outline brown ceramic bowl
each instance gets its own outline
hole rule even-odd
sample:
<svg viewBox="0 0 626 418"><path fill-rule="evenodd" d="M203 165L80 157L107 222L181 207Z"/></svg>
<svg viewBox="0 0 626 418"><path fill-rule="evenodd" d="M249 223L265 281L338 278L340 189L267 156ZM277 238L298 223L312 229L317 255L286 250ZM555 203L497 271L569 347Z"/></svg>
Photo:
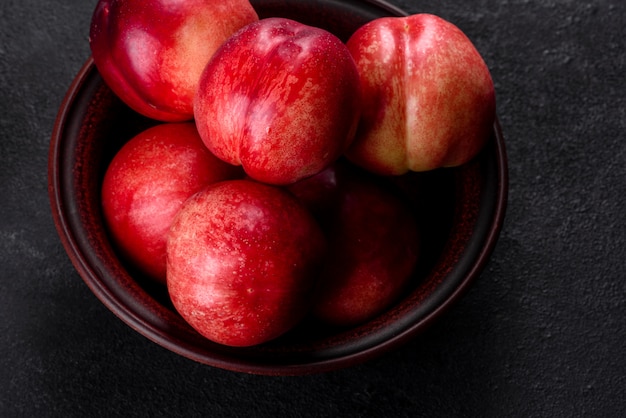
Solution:
<svg viewBox="0 0 626 418"><path fill-rule="evenodd" d="M245 348L226 347L206 340L185 323L171 305L165 287L154 284L137 273L118 256L107 235L100 208L100 189L104 171L117 150L136 133L156 123L132 112L104 84L90 58L74 80L59 111L52 136L49 157L49 191L54 220L62 242L77 271L98 299L123 321L142 335L174 352L204 364L235 371L272 375L291 375L326 371L359 363L397 347L421 331L449 307L481 272L493 250L503 222L506 207L508 179L504 141L498 123L494 125L492 138L479 156L463 167L410 175L397 179L398 186L414 201L417 217L424 220L423 239L427 244L410 289L392 308L369 322L351 329L331 329L307 320L285 336L266 344ZM252 1L261 17L282 16L327 29L345 40L360 26L373 18L405 14L400 10L380 1L295 1L259 1Z"/></svg>

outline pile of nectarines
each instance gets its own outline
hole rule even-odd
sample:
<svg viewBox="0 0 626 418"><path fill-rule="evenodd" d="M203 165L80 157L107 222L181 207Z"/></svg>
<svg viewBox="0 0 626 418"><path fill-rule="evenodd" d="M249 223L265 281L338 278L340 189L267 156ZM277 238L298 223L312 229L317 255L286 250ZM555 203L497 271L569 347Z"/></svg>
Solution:
<svg viewBox="0 0 626 418"><path fill-rule="evenodd" d="M192 327L212 341L233 346L260 344L286 333L308 315L335 326L354 326L375 317L397 300L413 274L423 245L416 218L406 200L387 183L387 177L465 164L477 154L488 139L495 117L495 93L489 70L470 40L454 25L431 14L376 19L358 29L345 44L328 31L279 17L260 19L248 0L190 0L173 2L162 0L100 0L93 15L89 40L94 61L107 86L132 109L158 123L127 141L108 166L102 185L102 205L106 224L120 253L145 274L166 286L175 308Z"/></svg>

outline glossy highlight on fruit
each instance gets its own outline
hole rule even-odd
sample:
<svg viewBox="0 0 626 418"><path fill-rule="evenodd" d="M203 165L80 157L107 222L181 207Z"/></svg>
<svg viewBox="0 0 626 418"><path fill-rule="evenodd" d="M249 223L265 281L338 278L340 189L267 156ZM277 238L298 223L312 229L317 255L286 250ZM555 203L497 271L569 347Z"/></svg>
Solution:
<svg viewBox="0 0 626 418"><path fill-rule="evenodd" d="M208 148L218 157L234 165L241 165L250 177L261 182L280 185L288 184L320 172L342 155L353 139L360 113L360 95L359 76L354 62L345 44L330 32L283 18L267 18L248 25L232 37L217 51L203 73L195 100L194 113L199 132Z"/></svg>
<svg viewBox="0 0 626 418"><path fill-rule="evenodd" d="M141 132L128 141L116 154L106 170L102 186L101 195L103 214L109 231L120 252L139 270L153 279L165 283L165 249L167 233L174 218L186 199L210 183L241 177L241 170L222 161L211 154L203 144L193 123L166 123L156 125Z"/></svg>
<svg viewBox="0 0 626 418"><path fill-rule="evenodd" d="M325 251L325 240L319 227L310 214L293 196L283 189L249 180L232 180L211 185L188 200L179 213L170 229L167 246L167 287L173 304L182 317L201 334L212 341L231 346L249 346L263 343L278 337L298 324L310 307L311 299Z"/></svg>
<svg viewBox="0 0 626 418"><path fill-rule="evenodd" d="M495 91L489 69L474 45L458 27L442 18L429 14L417 14L406 17L379 18L364 25L355 32L347 43L359 69L363 94L363 112L356 139L347 154L351 161L375 173L397 175L412 171L423 171L462 165L476 156L490 137L495 117Z"/></svg>
<svg viewBox="0 0 626 418"><path fill-rule="evenodd" d="M109 87L129 106L142 115L161 121L172 122L191 120L193 116L193 100L200 76L206 64L220 45L237 30L259 18L248 0L99 0L93 14L90 28L89 43L96 66Z"/></svg>

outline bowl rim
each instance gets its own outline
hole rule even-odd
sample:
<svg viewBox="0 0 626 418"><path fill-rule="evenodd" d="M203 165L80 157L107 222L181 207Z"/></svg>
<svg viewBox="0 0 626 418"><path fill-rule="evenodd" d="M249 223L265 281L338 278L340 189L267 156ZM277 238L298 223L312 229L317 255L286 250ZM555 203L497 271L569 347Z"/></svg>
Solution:
<svg viewBox="0 0 626 418"><path fill-rule="evenodd" d="M141 316L140 308L130 309L114 292L101 282L100 272L90 265L88 256L81 247L80 239L73 230L68 209L64 203L62 157L62 145L71 114L84 86L95 76L100 77L90 55L71 83L59 108L51 136L48 159L48 191L53 220L62 244L76 270L95 296L112 312L130 327L150 340L178 354L201 363L233 371L266 375L296 375L323 372L346 367L364 362L398 347L421 332L460 298L481 273L488 262L495 247L504 222L508 199L508 164L503 134L497 115L493 127L493 137L495 156L495 198L478 254L473 257L468 270L450 293L418 321L406 326L385 340L361 350L335 357L327 357L301 364L279 363L260 363L247 359L235 361L229 356L208 356L195 350L183 342L171 338ZM407 15L404 11L383 1L365 0L362 2L376 6L390 13L398 15Z"/></svg>

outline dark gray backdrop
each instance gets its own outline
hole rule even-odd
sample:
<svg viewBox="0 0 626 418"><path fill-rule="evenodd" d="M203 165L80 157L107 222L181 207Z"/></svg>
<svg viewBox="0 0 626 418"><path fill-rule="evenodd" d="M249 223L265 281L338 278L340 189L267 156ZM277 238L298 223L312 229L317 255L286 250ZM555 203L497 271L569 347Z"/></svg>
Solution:
<svg viewBox="0 0 626 418"><path fill-rule="evenodd" d="M95 0L1 0L0 9L0 417L183 416L348 416L626 417L626 345L625 222L626 199L626 87L626 3L621 0L574 1L570 0L433 0L392 2L408 11L436 13L458 25L473 40L492 70L510 163L510 196L505 225L489 266L466 296L430 330L395 352L360 366L322 375L276 378L237 374L200 365L165 350L131 330L99 303L78 276L61 246L51 219L47 193L47 157L49 137L60 101L73 78L89 54L87 35Z"/></svg>

